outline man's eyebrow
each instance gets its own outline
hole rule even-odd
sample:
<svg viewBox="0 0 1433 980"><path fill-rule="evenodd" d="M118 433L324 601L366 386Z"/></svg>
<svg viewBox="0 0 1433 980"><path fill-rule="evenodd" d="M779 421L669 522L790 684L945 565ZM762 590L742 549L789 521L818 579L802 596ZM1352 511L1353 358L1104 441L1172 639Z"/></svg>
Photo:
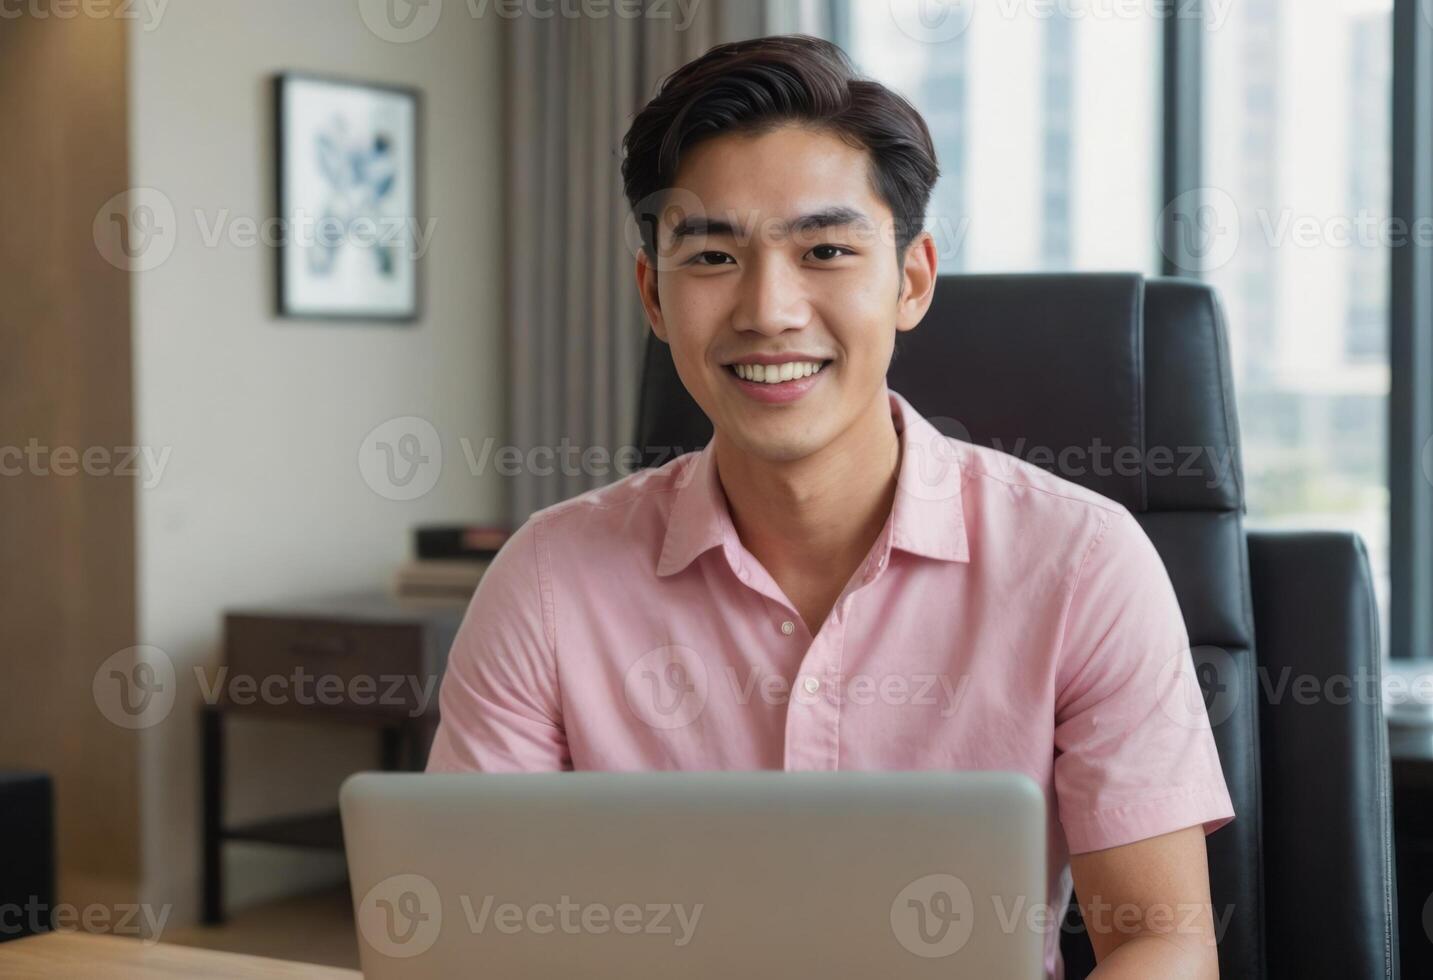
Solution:
<svg viewBox="0 0 1433 980"><path fill-rule="evenodd" d="M690 215L678 222L672 230L672 239L674 244L685 238L699 235L735 237L735 228L729 221L722 219L715 219L702 215Z"/></svg>
<svg viewBox="0 0 1433 980"><path fill-rule="evenodd" d="M872 222L863 212L848 206L838 205L824 208L798 217L788 223L778 223L771 228L773 232L794 234L827 228L858 224L871 226ZM685 238L698 235L736 237L736 227L728 220L700 215L689 215L675 225L672 232L673 245Z"/></svg>
<svg viewBox="0 0 1433 980"><path fill-rule="evenodd" d="M809 214L801 216L790 223L789 230L796 233L855 224L871 226L873 222L862 212L849 206L832 206Z"/></svg>

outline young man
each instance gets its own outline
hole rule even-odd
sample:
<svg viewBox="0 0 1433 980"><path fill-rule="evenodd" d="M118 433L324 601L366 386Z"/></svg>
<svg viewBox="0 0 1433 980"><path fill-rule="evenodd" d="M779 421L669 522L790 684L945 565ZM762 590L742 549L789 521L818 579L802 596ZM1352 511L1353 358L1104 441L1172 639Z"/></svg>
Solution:
<svg viewBox="0 0 1433 980"><path fill-rule="evenodd" d="M513 535L484 576L450 657L429 771L689 769L1016 770L1030 775L1048 797L1049 903L1062 911L1073 886L1086 909L1100 977L1205 977L1218 975L1203 836L1234 817L1192 667L1181 613L1161 558L1124 506L1013 457L944 437L885 383L896 333L917 327L931 302L938 261L923 216L938 170L926 124L908 103L879 84L857 78L839 48L794 35L718 46L672 75L634 121L625 141L624 186L644 239L634 273L652 329L670 348L681 380L715 426L707 449L537 512ZM1058 928L1047 932L1047 970L1059 976Z"/></svg>

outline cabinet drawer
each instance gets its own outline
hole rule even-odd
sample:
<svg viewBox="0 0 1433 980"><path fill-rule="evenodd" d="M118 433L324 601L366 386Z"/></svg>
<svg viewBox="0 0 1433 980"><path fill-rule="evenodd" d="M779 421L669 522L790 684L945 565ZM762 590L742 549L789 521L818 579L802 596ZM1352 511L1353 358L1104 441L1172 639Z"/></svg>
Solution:
<svg viewBox="0 0 1433 980"><path fill-rule="evenodd" d="M328 711L410 716L434 711L441 663L433 654L433 646L419 623L352 622L309 618L229 614L225 623L227 671L220 686L220 703L228 706L282 712L303 712L317 708Z"/></svg>

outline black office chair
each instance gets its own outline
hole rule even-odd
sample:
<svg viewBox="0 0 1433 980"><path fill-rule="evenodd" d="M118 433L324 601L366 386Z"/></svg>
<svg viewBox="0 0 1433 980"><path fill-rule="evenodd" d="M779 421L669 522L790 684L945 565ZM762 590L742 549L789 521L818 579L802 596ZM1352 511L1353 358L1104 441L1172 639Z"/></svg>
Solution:
<svg viewBox="0 0 1433 980"><path fill-rule="evenodd" d="M1244 487L1226 331L1216 293L1197 281L1103 274L954 276L940 278L932 308L918 329L899 337L888 384L944 432L1024 456L1041 447L1045 466L1067 446L1084 451L1082 473L1056 471L1127 506L1138 518L1165 561L1181 605L1237 819L1207 838L1215 913L1232 910L1219 946L1224 978L1392 978L1398 973L1388 754L1381 702L1374 696L1316 700L1294 695L1295 679L1365 678L1380 673L1377 622L1366 552L1357 534L1340 532L1246 532ZM711 425L680 384L666 344L649 337L639 406L637 441L650 465L670 457L671 448L698 449L711 438ZM1062 943L1069 978L1085 977L1094 963L1087 936L1073 907ZM1137 462L1120 464L1107 452L1100 467L1094 446L1136 448Z"/></svg>

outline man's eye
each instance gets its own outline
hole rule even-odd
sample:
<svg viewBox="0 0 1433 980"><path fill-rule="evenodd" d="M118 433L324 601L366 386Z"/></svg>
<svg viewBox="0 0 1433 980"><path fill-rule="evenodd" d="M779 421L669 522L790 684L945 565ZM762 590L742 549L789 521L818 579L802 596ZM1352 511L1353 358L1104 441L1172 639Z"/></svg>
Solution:
<svg viewBox="0 0 1433 980"><path fill-rule="evenodd" d="M855 254L849 249L839 246L827 244L815 246L812 250L812 254L821 259L829 261L842 255Z"/></svg>
<svg viewBox="0 0 1433 980"><path fill-rule="evenodd" d="M717 251L703 251L694 256L691 262L698 265L716 265L725 264L722 260L730 258L727 254ZM711 259L714 261L703 261L707 259Z"/></svg>

